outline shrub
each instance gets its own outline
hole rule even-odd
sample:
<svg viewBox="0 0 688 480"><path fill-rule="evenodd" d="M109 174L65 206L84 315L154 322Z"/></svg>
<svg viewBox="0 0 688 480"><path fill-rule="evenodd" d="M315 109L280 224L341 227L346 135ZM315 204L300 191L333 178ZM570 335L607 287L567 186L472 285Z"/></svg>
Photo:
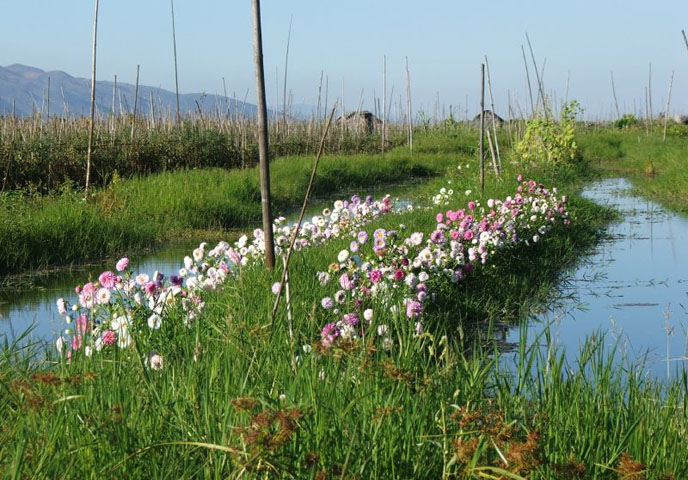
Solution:
<svg viewBox="0 0 688 480"><path fill-rule="evenodd" d="M562 108L560 121L555 121L550 114L533 118L527 122L524 136L516 146L515 151L516 157L527 163L553 165L574 163L580 160L575 134L575 120L576 114L582 111L577 101L571 101Z"/></svg>

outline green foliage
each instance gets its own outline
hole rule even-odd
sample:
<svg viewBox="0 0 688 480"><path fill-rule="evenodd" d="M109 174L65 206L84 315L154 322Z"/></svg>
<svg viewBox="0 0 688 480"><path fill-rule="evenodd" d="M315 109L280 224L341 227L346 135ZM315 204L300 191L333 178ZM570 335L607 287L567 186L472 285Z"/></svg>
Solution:
<svg viewBox="0 0 688 480"><path fill-rule="evenodd" d="M614 122L614 126L620 129L628 128L637 125L638 121L634 114L625 114Z"/></svg>
<svg viewBox="0 0 688 480"><path fill-rule="evenodd" d="M581 160L578 150L575 133L575 116L582 111L577 101L571 101L562 108L560 121L556 121L552 119L551 113L533 118L527 122L524 136L515 148L515 155L523 163L548 165L552 166L557 165L575 163Z"/></svg>

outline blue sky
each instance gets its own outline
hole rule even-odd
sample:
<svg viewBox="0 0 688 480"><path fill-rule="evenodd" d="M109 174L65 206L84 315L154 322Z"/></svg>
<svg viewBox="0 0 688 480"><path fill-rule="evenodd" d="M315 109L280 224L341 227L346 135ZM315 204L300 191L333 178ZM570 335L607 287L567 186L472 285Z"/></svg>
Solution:
<svg viewBox="0 0 688 480"><path fill-rule="evenodd" d="M671 113L688 113L688 53L679 31L688 28L688 2L681 0L516 1L496 0L489 2L382 0L263 0L265 64L269 104L275 102L278 79L281 98L285 50L290 21L293 17L288 79L295 103L316 104L321 70L328 79L330 104L343 90L346 109L355 109L362 93L364 107L372 109L373 94L382 95L382 55L387 57L387 93L396 105L405 93L404 56L409 58L414 108L432 115L437 98L446 113L450 105L475 112L478 107L480 62L488 55L498 113L506 109L507 93L525 110L527 94L521 48L528 31L540 68L546 58L544 77L546 91L563 99L569 74L569 97L581 101L589 118L610 118L613 107L609 72L613 70L621 109L628 112L644 109L644 90L648 82L648 66L652 62L652 99L654 112L664 111L671 70L675 71ZM180 91L222 93L222 76L229 91L241 99L249 89L249 101L255 102L250 1L175 0ZM59 69L77 76L89 77L93 6L92 0L0 0L0 66L19 62L48 70ZM141 64L141 83L174 89L174 78L169 0L100 0L98 78L134 82L136 65Z"/></svg>

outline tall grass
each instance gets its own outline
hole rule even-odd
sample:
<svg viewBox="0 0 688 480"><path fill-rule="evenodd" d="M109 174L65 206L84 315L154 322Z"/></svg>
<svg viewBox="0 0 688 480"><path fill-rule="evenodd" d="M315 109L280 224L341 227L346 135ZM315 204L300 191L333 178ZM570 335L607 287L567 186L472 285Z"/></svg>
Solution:
<svg viewBox="0 0 688 480"><path fill-rule="evenodd" d="M226 170L216 168L168 172L113 182L96 193L92 201L84 204L80 190L65 185L60 193L27 197L21 194L0 194L0 274L57 265L65 265L129 253L186 235L193 230L223 230L245 228L260 222L260 193L257 169ZM327 156L323 158L313 189L314 195L330 195L334 192L424 179L445 173L455 162L455 156L418 154L412 157L400 150L378 158L363 155ZM300 202L307 185L313 160L308 156L279 158L271 166L274 206L276 211L282 212Z"/></svg>
<svg viewBox="0 0 688 480"><path fill-rule="evenodd" d="M222 290L207 298L205 315L188 328L171 317L163 325L166 341L157 347L165 356L165 367L158 371L147 370L136 350L113 357L76 358L71 364L50 354L48 360L6 349L0 359L0 414L5 420L0 431L0 468L11 477L52 478L98 477L165 478L617 478L636 469L653 479L669 473L680 479L687 474L685 380L664 387L620 369L600 340L587 342L575 364L567 365L562 354L543 339L530 348L523 342L510 367L495 343L476 333L502 319L509 310L522 318L528 310L513 307L538 303L565 266L575 262L608 218L603 208L578 199L570 205L574 226L557 228L527 254L519 250L507 251L494 268L481 270L464 283L441 290L436 308L429 309L426 335L398 337L392 350L368 348L324 352L302 348L317 339L321 312L316 307L327 289L319 284L314 273L325 270L347 239L295 253L290 271L295 340L292 344L282 309L275 323L268 322L273 298L269 287L280 272L267 273L261 267L245 270ZM425 211L383 218L378 226L420 228L435 220ZM449 178L457 191L477 187L474 173ZM487 194L495 197L510 189L503 180L490 180Z"/></svg>

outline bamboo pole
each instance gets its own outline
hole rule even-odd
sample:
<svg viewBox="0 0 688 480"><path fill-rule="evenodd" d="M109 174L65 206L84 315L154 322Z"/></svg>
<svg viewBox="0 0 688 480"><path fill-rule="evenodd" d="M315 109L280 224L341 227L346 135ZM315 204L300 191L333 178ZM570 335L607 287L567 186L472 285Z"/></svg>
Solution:
<svg viewBox="0 0 688 480"><path fill-rule="evenodd" d="M410 73L408 63L408 57L405 58L406 70L407 109L408 125L408 140L410 153L413 154L413 124L411 104L410 76Z"/></svg>
<svg viewBox="0 0 688 480"><path fill-rule="evenodd" d="M335 102L326 123L320 142L307 188L299 217L294 229L288 250L287 251L284 263L284 268L271 314L271 318L273 322L279 305L282 290L288 270L289 263L298 234L301 228L302 221L309 202L312 189L318 167L324 148L325 140L329 130L332 120L337 108L337 102ZM259 0L252 0L255 2Z"/></svg>
<svg viewBox="0 0 688 480"><path fill-rule="evenodd" d="M285 57L284 81L283 82L283 110L282 114L283 120L283 136L288 136L287 119L287 80L288 60L289 56L290 40L292 27L293 15L290 18L288 34Z"/></svg>
<svg viewBox="0 0 688 480"><path fill-rule="evenodd" d="M668 93L667 102L664 115L663 141L666 141L667 128L667 124L669 116L669 109L671 97L673 83L674 73L673 69L670 78L670 83Z"/></svg>
<svg viewBox="0 0 688 480"><path fill-rule="evenodd" d="M496 176L500 174L501 168L501 162L497 132L495 113L495 110L491 85L491 80L487 56L485 56L485 62L487 77L487 82L490 101L491 109L492 125L494 141L494 147L490 141L490 148L493 159L493 164Z"/></svg>
<svg viewBox="0 0 688 480"><path fill-rule="evenodd" d="M522 54L525 68L530 102L531 108L531 116L534 117L535 115L535 107L533 99L531 83L529 74L529 70L525 52L523 45L521 45Z"/></svg>
<svg viewBox="0 0 688 480"><path fill-rule="evenodd" d="M99 0L95 0L94 24L93 31L92 65L91 97L90 106L89 136L88 139L85 190L84 194L86 199L88 199L88 192L90 181L91 160L93 147L93 134L94 128L95 106L96 73L96 62L97 40L97 25Z"/></svg>
<svg viewBox="0 0 688 480"><path fill-rule="evenodd" d="M620 110L619 109L617 97L615 89L615 84L614 80L613 71L610 71L611 79L611 83L616 112L617 118L617 119L621 118Z"/></svg>
<svg viewBox="0 0 688 480"><path fill-rule="evenodd" d="M262 30L261 25L260 0L252 0L254 57L258 110L257 114L258 120L257 130L258 136L261 194L266 267L269 271L275 268L275 258L271 209L269 163L268 134L267 113L265 89L265 81L263 61Z"/></svg>
<svg viewBox="0 0 688 480"><path fill-rule="evenodd" d="M387 110L386 85L386 55L383 55L383 93L382 95L383 99L382 122L381 148L383 155L385 151L386 133L386 114Z"/></svg>
<svg viewBox="0 0 688 480"><path fill-rule="evenodd" d="M480 105L481 109L480 118L480 145L479 149L480 159L480 176L481 196L484 196L485 173L484 162L484 138L485 134L484 115L484 107L485 85L485 64L481 64L481 98Z"/></svg>
<svg viewBox="0 0 688 480"><path fill-rule="evenodd" d="M135 94L133 114L131 126L131 132L130 136L131 142L133 142L135 133L135 128L137 112L138 101L139 79L140 65L137 65L136 77L135 88Z"/></svg>
<svg viewBox="0 0 688 480"><path fill-rule="evenodd" d="M687 51L688 49L688 38L684 30L681 30L682 34Z"/></svg>
<svg viewBox="0 0 688 480"><path fill-rule="evenodd" d="M179 96L178 70L177 61L176 34L175 24L174 5L173 0L170 0L171 7L172 27L173 50L174 58L175 80L176 102L176 123L180 125L181 119Z"/></svg>
<svg viewBox="0 0 688 480"><path fill-rule="evenodd" d="M547 110L545 97L543 89L543 85L541 77L537 67L533 49L528 35L526 31L526 37L530 52L536 75L536 79L538 83L539 94L539 98L542 98L544 114L546 119L549 119L549 114ZM544 72L544 64L543 66L543 74ZM539 106L539 100L538 103Z"/></svg>

